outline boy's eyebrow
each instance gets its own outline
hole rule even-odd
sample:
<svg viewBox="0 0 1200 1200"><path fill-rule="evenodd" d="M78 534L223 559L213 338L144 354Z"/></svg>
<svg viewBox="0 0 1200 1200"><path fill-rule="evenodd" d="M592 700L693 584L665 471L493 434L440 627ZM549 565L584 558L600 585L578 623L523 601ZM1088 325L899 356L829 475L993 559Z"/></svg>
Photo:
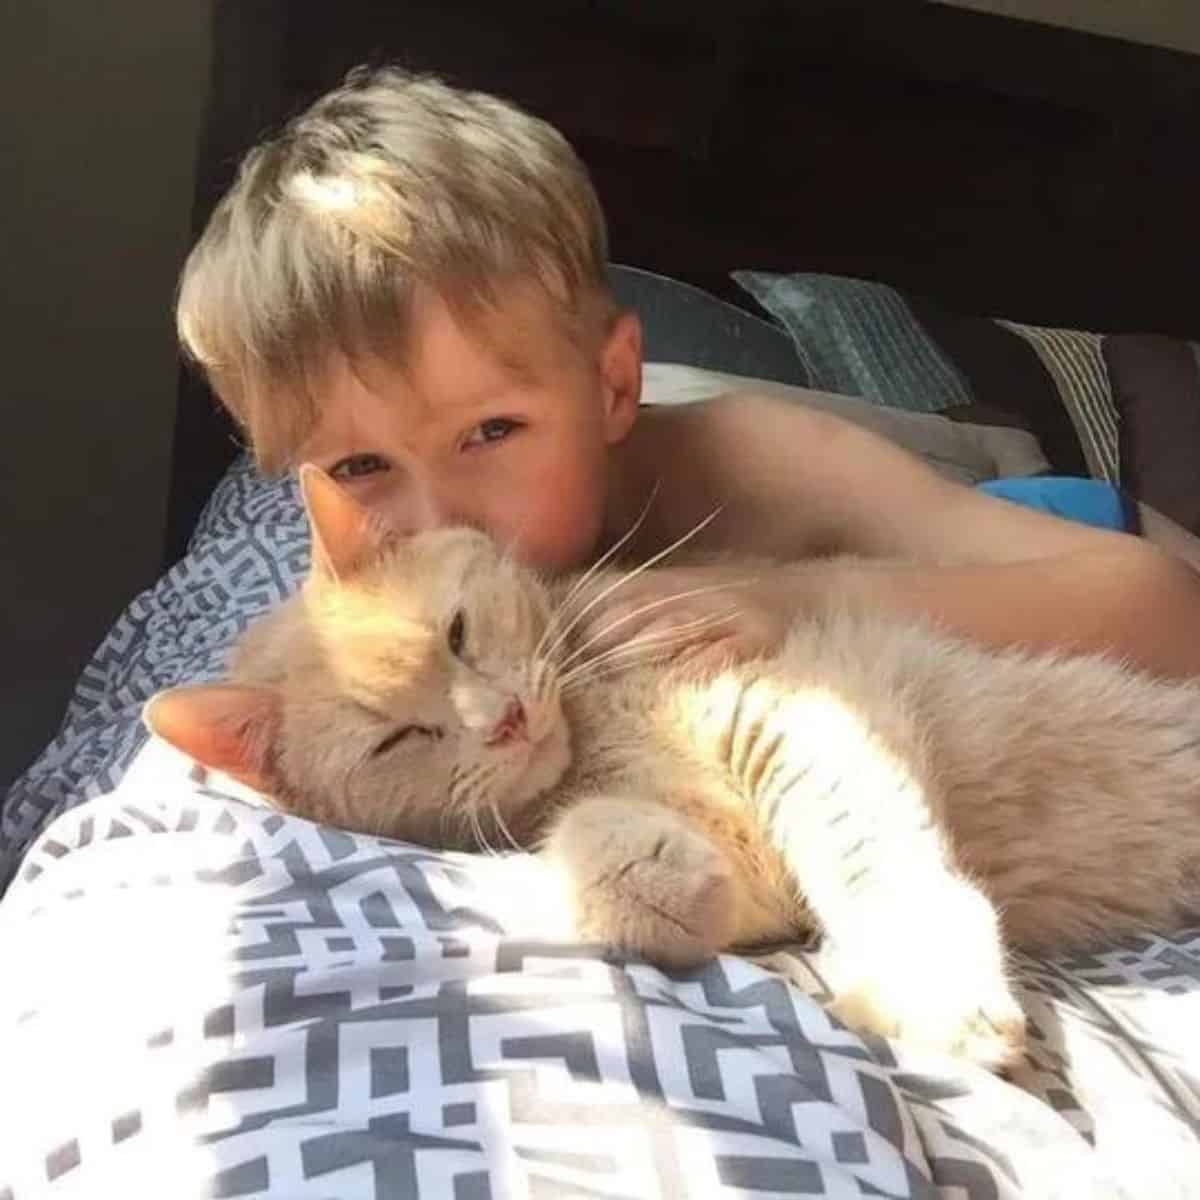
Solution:
<svg viewBox="0 0 1200 1200"><path fill-rule="evenodd" d="M537 373L526 365L504 362L502 375L460 392L448 392L435 407L438 415L448 410L456 415L490 407L516 390L536 384L539 379Z"/></svg>
<svg viewBox="0 0 1200 1200"><path fill-rule="evenodd" d="M497 401L508 395L517 387L532 381L532 377L528 379L516 379L502 384L479 388L447 406L457 410L468 411L490 407Z"/></svg>
<svg viewBox="0 0 1200 1200"><path fill-rule="evenodd" d="M493 407L516 387L528 382L533 382L535 377L530 373L523 378L516 378L483 386L461 396L448 399L439 404L433 419L460 421L464 418ZM370 443L376 441L355 429L347 450L337 430L328 431L319 424L297 449L297 460L322 457L336 452L340 456L372 452Z"/></svg>

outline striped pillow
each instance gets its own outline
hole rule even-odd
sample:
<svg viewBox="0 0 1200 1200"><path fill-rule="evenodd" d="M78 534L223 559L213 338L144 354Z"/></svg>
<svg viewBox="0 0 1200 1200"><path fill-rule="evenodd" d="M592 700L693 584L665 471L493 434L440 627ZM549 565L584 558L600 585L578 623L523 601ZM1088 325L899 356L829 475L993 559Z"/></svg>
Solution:
<svg viewBox="0 0 1200 1200"><path fill-rule="evenodd" d="M1062 403L1074 426L1091 475L1117 484L1120 479L1119 448L1115 401L1102 353L1102 336L1075 330L1038 327L998 319L997 323L1029 343L1052 378Z"/></svg>
<svg viewBox="0 0 1200 1200"><path fill-rule="evenodd" d="M914 410L940 412L951 419L1024 428L1036 436L1055 472L1121 482L1120 442L1116 404L1099 334L1076 330L1045 328L1003 320L955 315L920 297L904 294L884 284L821 274L736 271L732 278L788 330L814 388L860 396L876 403Z"/></svg>

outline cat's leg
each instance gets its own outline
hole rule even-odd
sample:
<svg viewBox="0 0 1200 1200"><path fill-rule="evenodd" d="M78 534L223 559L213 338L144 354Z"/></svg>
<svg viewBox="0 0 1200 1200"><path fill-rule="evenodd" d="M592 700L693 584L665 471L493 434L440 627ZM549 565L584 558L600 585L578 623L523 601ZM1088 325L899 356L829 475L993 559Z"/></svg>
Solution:
<svg viewBox="0 0 1200 1200"><path fill-rule="evenodd" d="M734 866L710 839L669 808L654 802L596 795L565 806L542 846L541 855L560 872L578 935L670 967L692 966L731 946L736 936L742 889Z"/></svg>
<svg viewBox="0 0 1200 1200"><path fill-rule="evenodd" d="M840 900L823 907L820 917L830 943L825 963L835 993L830 1008L846 1025L967 1059L994 1070L1014 1066L1024 1054L1026 1020L1010 985L997 914L987 897L967 881L944 873L939 878L908 882L909 893L899 900L888 888L872 900L861 898L856 906Z"/></svg>
<svg viewBox="0 0 1200 1200"><path fill-rule="evenodd" d="M994 1069L1012 1064L1022 1054L1026 1022L1009 982L999 920L990 899L960 871L940 831L920 772L918 747L908 761L895 744L884 748L864 729L847 725L815 750L797 738L779 737L774 753L795 759L766 774L757 798L758 809L825 936L834 1012L850 1026L965 1057Z"/></svg>

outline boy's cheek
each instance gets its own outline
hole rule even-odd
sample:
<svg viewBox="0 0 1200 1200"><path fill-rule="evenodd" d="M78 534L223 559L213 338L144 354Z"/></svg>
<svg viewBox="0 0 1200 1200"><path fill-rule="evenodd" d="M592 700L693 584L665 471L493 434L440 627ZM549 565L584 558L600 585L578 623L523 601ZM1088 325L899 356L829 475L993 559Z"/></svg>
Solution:
<svg viewBox="0 0 1200 1200"><path fill-rule="evenodd" d="M508 529L492 531L516 542L519 557L529 565L549 570L564 570L582 566L592 558L603 524L604 493L597 478L547 472L536 478L523 481L521 504L510 509L504 522Z"/></svg>
<svg viewBox="0 0 1200 1200"><path fill-rule="evenodd" d="M557 571L573 569L582 566L591 558L599 533L599 522L593 519L590 510L572 511L562 504L548 511L542 508L510 533L516 543L518 556L524 563L544 570Z"/></svg>

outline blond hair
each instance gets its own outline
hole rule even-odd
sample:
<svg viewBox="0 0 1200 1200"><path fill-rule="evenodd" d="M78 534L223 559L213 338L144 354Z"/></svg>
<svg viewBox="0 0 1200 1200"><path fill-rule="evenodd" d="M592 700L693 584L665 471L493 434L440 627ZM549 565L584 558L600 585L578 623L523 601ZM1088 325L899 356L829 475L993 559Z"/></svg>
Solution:
<svg viewBox="0 0 1200 1200"><path fill-rule="evenodd" d="M319 417L314 393L332 355L377 355L401 363L410 336L413 294L428 288L470 320L496 307L499 289L515 282L535 284L570 335L576 336L613 308L606 275L607 243L603 215L585 168L558 130L503 100L393 68L361 69L245 157L234 185L217 207L183 268L177 306L177 327L184 350L203 368L218 395L249 436L260 467L281 470Z"/></svg>

